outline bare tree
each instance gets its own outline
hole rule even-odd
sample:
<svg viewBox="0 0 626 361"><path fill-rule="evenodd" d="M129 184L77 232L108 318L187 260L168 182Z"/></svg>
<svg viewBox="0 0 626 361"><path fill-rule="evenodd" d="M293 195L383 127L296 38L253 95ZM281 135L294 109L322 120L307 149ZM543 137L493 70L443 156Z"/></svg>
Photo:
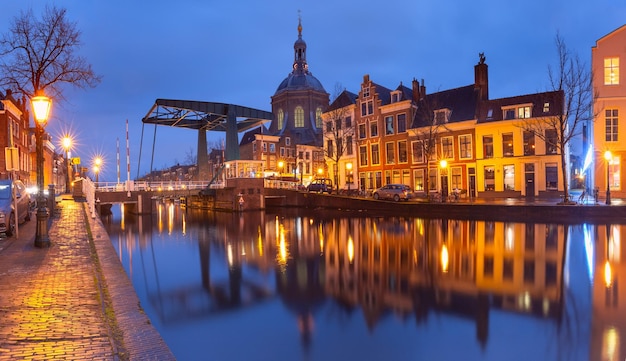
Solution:
<svg viewBox="0 0 626 361"><path fill-rule="evenodd" d="M446 111L436 112L440 107L436 99L431 97L420 99L415 114L415 119L414 123L417 127L414 132L415 136L411 139L416 142L416 146L412 150L414 159L422 157L426 164L426 173L424 179L424 190L429 200L429 173L431 162L437 159L436 146L440 133L448 131L446 124L450 114L451 113ZM441 116L440 118L436 114Z"/></svg>
<svg viewBox="0 0 626 361"><path fill-rule="evenodd" d="M0 85L7 86L27 97L31 98L41 92L57 100L63 100L62 84L67 83L82 88L96 86L102 78L95 74L86 59L76 54L76 50L80 47L80 34L75 23L69 21L66 16L66 9L46 6L41 19L36 19L31 9L15 17L10 25L8 32L0 37Z"/></svg>
<svg viewBox="0 0 626 361"><path fill-rule="evenodd" d="M597 95L593 88L593 74L579 57L568 49L562 37L557 33L555 43L558 56L558 63L556 68L548 66L548 73L551 93L546 93L554 99L547 99L552 104L562 105L562 109L555 116L543 118L530 118L521 125L524 130L529 131L546 143L546 147L554 147L561 158L561 165L562 183L564 194L563 203L570 203L569 194L569 186L567 150L572 140L580 135L582 124L594 120L593 105Z"/></svg>
<svg viewBox="0 0 626 361"><path fill-rule="evenodd" d="M185 156L185 163L186 165L190 165L197 164L197 153L194 148L190 146L188 150L186 151Z"/></svg>
<svg viewBox="0 0 626 361"><path fill-rule="evenodd" d="M350 106L354 104L348 92L344 90L340 84L336 84L335 89L334 99L325 114L323 128L324 126L324 153L325 157L330 159L333 164L334 181L336 186L339 186L338 165L343 156L347 154L353 142L355 131L355 126L353 122L347 124L346 119L351 114L351 110Z"/></svg>

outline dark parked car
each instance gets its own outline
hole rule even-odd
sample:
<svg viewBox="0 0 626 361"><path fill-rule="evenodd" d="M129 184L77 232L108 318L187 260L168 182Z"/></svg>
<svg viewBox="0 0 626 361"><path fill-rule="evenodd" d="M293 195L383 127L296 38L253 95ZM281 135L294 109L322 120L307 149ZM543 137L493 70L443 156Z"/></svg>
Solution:
<svg viewBox="0 0 626 361"><path fill-rule="evenodd" d="M414 196L411 189L409 186L402 184L389 184L375 190L373 194L374 199L391 199L395 201L403 200L407 201Z"/></svg>
<svg viewBox="0 0 626 361"><path fill-rule="evenodd" d="M308 186L306 191L311 192L326 193L331 194L333 189L332 182L332 180L325 178L319 178L321 179L317 179L313 180Z"/></svg>
<svg viewBox="0 0 626 361"><path fill-rule="evenodd" d="M31 203L30 196L26 190L26 188L22 182L18 180L0 180L0 233L4 233L8 236L12 236L15 231L15 222L22 223L22 221L29 221L31 217ZM15 202L13 201L12 192L15 194ZM17 213L15 207L17 204Z"/></svg>

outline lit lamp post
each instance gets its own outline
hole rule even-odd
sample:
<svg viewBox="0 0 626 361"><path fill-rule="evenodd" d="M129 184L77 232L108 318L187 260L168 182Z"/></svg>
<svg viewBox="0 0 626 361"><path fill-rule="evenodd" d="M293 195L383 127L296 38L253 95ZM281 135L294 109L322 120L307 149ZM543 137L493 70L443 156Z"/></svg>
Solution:
<svg viewBox="0 0 626 361"><path fill-rule="evenodd" d="M445 202L448 195L447 178L447 160L443 159L440 161L441 173L441 202Z"/></svg>
<svg viewBox="0 0 626 361"><path fill-rule="evenodd" d="M35 246L41 248L49 247L50 243L47 226L48 218L48 211L46 207L46 199L43 192L44 186L44 166L43 143L44 128L47 122L51 105L51 99L45 96L41 95L32 98L31 101L35 120L35 124L37 176L37 185L38 189L37 200L36 225Z"/></svg>
<svg viewBox="0 0 626 361"><path fill-rule="evenodd" d="M66 175L65 184L65 193L70 193L70 175L69 154L69 150L71 146L71 139L68 134L63 138L62 143L63 147L65 150L65 171Z"/></svg>
<svg viewBox="0 0 626 361"><path fill-rule="evenodd" d="M95 174L96 180L95 188L97 189L98 188L99 178L99 173L102 162L102 160L100 157L96 157L94 160L94 165L93 170Z"/></svg>
<svg viewBox="0 0 626 361"><path fill-rule="evenodd" d="M609 205L611 204L610 185L610 162L612 158L612 152L608 150L604 152L604 157L606 161L607 177L606 199L606 204Z"/></svg>
<svg viewBox="0 0 626 361"><path fill-rule="evenodd" d="M352 168L353 166L351 162L348 162L346 165L346 182L348 185L348 192L350 191L351 185L353 181L352 178Z"/></svg>
<svg viewBox="0 0 626 361"><path fill-rule="evenodd" d="M284 163L283 161L279 161L278 164L279 175L282 176L283 166L284 168Z"/></svg>

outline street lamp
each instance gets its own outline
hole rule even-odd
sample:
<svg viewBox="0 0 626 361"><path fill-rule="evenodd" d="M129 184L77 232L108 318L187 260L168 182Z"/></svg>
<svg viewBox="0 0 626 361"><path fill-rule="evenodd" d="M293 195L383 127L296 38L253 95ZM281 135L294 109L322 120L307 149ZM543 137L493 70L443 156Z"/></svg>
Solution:
<svg viewBox="0 0 626 361"><path fill-rule="evenodd" d="M283 166L284 168L284 163L283 161L279 161L278 163L279 175L282 176Z"/></svg>
<svg viewBox="0 0 626 361"><path fill-rule="evenodd" d="M96 189L98 188L99 178L99 173L102 162L102 158L100 157L96 157L94 160L94 165L93 170L95 174L96 178L96 183L95 187Z"/></svg>
<svg viewBox="0 0 626 361"><path fill-rule="evenodd" d="M46 199L43 192L44 186L44 164L43 145L44 127L46 126L51 106L51 99L42 95L32 97L31 102L35 120L36 153L37 173L37 185L38 189L37 200L36 225L35 246L41 248L49 247L50 243L47 226L48 218L48 211L46 207Z"/></svg>
<svg viewBox="0 0 626 361"><path fill-rule="evenodd" d="M606 199L606 204L609 205L611 204L610 185L610 162L612 159L612 155L611 151L607 150L604 154L604 157L606 161L607 177Z"/></svg>
<svg viewBox="0 0 626 361"><path fill-rule="evenodd" d="M445 202L448 195L447 176L447 160L443 159L439 162L441 169L441 202Z"/></svg>
<svg viewBox="0 0 626 361"><path fill-rule="evenodd" d="M71 138L69 135L65 135L62 140L62 145L65 151L65 171L66 175L65 184L65 193L70 193L70 175L69 154L69 150L71 146Z"/></svg>

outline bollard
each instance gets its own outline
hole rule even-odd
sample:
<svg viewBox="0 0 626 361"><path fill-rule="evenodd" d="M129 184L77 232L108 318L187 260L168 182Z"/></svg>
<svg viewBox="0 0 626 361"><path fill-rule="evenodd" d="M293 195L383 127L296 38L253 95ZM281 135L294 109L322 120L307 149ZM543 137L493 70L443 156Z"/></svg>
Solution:
<svg viewBox="0 0 626 361"><path fill-rule="evenodd" d="M55 185L53 184L49 184L48 187L48 205L49 213L51 217L54 216L55 212L56 199L55 192Z"/></svg>

